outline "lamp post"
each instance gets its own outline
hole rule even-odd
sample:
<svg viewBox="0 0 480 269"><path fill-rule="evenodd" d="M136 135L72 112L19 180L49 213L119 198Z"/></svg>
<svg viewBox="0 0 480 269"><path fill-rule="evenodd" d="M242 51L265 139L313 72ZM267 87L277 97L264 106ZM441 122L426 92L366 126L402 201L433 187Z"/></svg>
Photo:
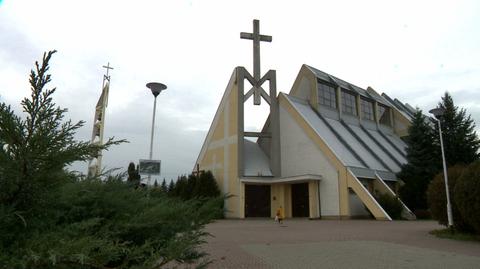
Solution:
<svg viewBox="0 0 480 269"><path fill-rule="evenodd" d="M452 211L449 192L448 179L446 163L444 151L443 141L441 128L441 124L439 118L440 117L444 115L445 109L439 107L431 110L429 112L434 115L435 118L438 123L440 139L441 151L442 154L443 168L444 177L446 193L447 205L447 210L448 226L451 230L453 227L453 220Z"/></svg>
<svg viewBox="0 0 480 269"><path fill-rule="evenodd" d="M153 116L152 120L151 135L149 158L151 161L152 159L153 151L153 147L154 129L155 121L156 107L157 97L161 92L162 91L167 89L167 86L161 83L155 82L151 82L146 84L146 87L150 89L154 97ZM151 176L150 174L148 177L148 184L150 184Z"/></svg>

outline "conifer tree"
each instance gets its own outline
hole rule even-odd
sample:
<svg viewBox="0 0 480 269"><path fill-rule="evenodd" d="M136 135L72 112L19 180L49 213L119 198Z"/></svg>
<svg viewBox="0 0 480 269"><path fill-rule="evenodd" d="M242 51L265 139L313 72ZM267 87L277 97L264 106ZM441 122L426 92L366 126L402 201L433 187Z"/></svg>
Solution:
<svg viewBox="0 0 480 269"><path fill-rule="evenodd" d="M127 172L128 176L127 181L136 186L139 186L141 177L138 170L138 165L136 168L134 162L130 162L128 167Z"/></svg>
<svg viewBox="0 0 480 269"><path fill-rule="evenodd" d="M445 110L444 115L439 118L442 130L446 161L448 167L458 164L465 164L467 165L479 159L480 155L479 154L480 142L475 131L475 124L470 115L467 115L465 109L460 109L455 105L451 96L447 91L438 106ZM437 123L435 126L435 136L438 146L436 147L440 147L438 127Z"/></svg>
<svg viewBox="0 0 480 269"><path fill-rule="evenodd" d="M199 175L197 183L195 187L194 194L197 197L217 197L220 195L220 191L215 179L211 171L207 171Z"/></svg>
<svg viewBox="0 0 480 269"><path fill-rule="evenodd" d="M167 195L174 196L175 186L175 184L173 180L171 180L168 186L167 192L169 194Z"/></svg>
<svg viewBox="0 0 480 269"><path fill-rule="evenodd" d="M64 119L68 109L58 107L53 101L53 96L57 88L48 88L47 84L51 81L51 76L48 72L50 59L56 51L44 53L42 63L35 62L35 68L31 71L29 80L31 88L31 97L22 99L21 104L25 117L20 116L15 114L11 107L4 103L0 103L0 144L4 145L0 149L0 205L11 206L16 210L32 213L32 208L42 208L42 203L46 202L45 194L51 189L59 186L66 179L64 168L75 161L86 161L97 155L100 150L106 149L112 145L122 143L126 140L114 141L110 138L105 145L99 145L76 141L74 137L76 131L84 125L83 121L74 123L70 120Z"/></svg>
<svg viewBox="0 0 480 269"><path fill-rule="evenodd" d="M168 193L168 189L165 178L164 178L162 182L160 187L162 191L162 192L167 193Z"/></svg>
<svg viewBox="0 0 480 269"><path fill-rule="evenodd" d="M417 109L412 120L412 124L409 128L409 135L406 139L407 148L406 150L408 163L402 166L401 170L397 176L406 183L400 190L400 195L403 201L412 209L427 209L426 192L428 185L440 168L441 163L439 149L435 144L434 140L435 136L432 122L427 117L423 115L421 110Z"/></svg>

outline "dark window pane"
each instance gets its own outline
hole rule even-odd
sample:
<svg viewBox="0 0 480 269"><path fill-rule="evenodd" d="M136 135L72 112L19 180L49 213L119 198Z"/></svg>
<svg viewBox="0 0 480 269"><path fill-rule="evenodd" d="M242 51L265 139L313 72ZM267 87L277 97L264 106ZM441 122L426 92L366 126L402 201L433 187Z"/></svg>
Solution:
<svg viewBox="0 0 480 269"><path fill-rule="evenodd" d="M386 125L391 126L390 117L390 111L388 107L382 105L378 105L378 112L379 122L382 124Z"/></svg>
<svg viewBox="0 0 480 269"><path fill-rule="evenodd" d="M373 109L373 104L372 102L365 99L361 98L361 107L362 119L372 120L373 122L374 118Z"/></svg>
<svg viewBox="0 0 480 269"><path fill-rule="evenodd" d="M355 95L349 93L345 91L343 91L341 92L342 100L342 112L349 113L347 114L357 115L357 113Z"/></svg>
<svg viewBox="0 0 480 269"><path fill-rule="evenodd" d="M327 106L327 107L336 108L336 92L335 88L329 85L325 84L319 82L318 87L318 100L319 104Z"/></svg>

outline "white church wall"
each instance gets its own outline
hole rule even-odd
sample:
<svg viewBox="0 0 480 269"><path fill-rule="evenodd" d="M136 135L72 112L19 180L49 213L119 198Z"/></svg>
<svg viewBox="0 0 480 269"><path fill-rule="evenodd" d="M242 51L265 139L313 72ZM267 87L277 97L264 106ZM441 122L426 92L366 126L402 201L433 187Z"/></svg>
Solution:
<svg viewBox="0 0 480 269"><path fill-rule="evenodd" d="M338 174L334 166L328 160L314 142L310 140L303 130L294 120L288 112L280 105L280 127L281 149L281 157L282 177L310 174L317 174L322 176L319 186L320 195L320 212L321 216L339 216L339 201L338 178Z"/></svg>

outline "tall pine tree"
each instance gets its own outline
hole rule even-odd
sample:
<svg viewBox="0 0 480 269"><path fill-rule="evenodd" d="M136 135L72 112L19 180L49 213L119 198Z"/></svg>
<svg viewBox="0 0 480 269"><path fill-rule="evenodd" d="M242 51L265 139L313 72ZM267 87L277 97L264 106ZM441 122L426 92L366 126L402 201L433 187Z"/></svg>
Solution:
<svg viewBox="0 0 480 269"><path fill-rule="evenodd" d="M465 108L460 109L455 105L451 96L447 91L438 106L445 110L444 115L439 118L442 129L446 161L448 167L458 164L469 164L480 158L479 152L480 142L475 131L475 124L469 115L467 116ZM439 148L438 125L435 125L435 137Z"/></svg>
<svg viewBox="0 0 480 269"><path fill-rule="evenodd" d="M439 148L435 143L435 135L432 122L423 114L421 110L417 109L412 120L412 124L409 128L409 135L406 139L407 148L406 150L408 163L402 166L401 170L397 176L406 183L400 190L400 195L403 201L413 210L427 208L426 195L426 191L429 184L432 179L439 170L441 162L439 152Z"/></svg>

